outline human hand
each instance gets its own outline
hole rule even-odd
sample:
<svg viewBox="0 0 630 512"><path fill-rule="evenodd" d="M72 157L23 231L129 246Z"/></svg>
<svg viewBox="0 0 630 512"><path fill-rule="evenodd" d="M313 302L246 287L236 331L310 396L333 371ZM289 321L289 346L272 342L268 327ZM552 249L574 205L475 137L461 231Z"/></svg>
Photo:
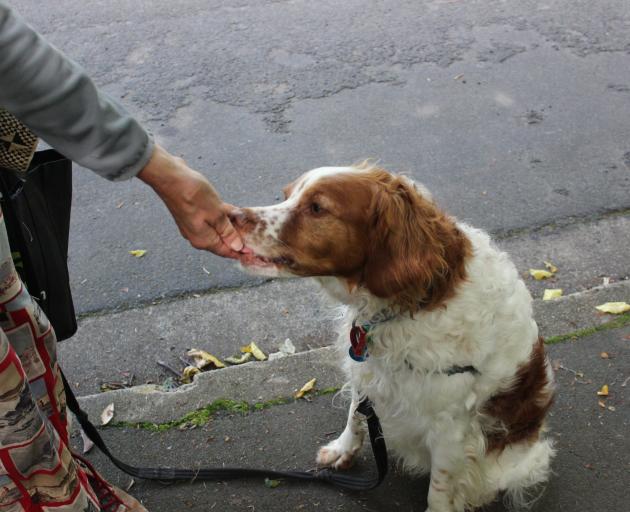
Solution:
<svg viewBox="0 0 630 512"><path fill-rule="evenodd" d="M183 237L187 239L193 247L210 251L220 256L238 259L239 251L243 251L243 242L228 218L228 214L234 207L222 201L215 189L202 174L189 168L183 159L173 156L160 146L156 145L151 159L138 175L140 179L153 188L169 209Z"/></svg>

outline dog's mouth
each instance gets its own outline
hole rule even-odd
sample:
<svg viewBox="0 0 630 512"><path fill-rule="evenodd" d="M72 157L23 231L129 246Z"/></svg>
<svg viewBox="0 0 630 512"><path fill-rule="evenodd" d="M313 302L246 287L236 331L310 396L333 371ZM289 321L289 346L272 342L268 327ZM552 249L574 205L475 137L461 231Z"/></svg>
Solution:
<svg viewBox="0 0 630 512"><path fill-rule="evenodd" d="M264 256L253 252L249 253L241 254L239 260L244 267L256 267L260 268L279 267L290 267L293 263L291 259L283 256L271 257Z"/></svg>

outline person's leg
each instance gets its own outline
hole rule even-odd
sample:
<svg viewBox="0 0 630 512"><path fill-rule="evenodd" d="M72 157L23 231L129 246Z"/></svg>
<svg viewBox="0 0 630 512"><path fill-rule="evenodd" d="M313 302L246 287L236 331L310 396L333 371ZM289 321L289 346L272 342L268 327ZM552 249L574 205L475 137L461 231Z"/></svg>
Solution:
<svg viewBox="0 0 630 512"><path fill-rule="evenodd" d="M0 510L14 512L24 511L43 512L58 510L66 512L93 511L113 512L144 511L140 504L124 495L117 496L114 489L92 471L87 469L75 460L70 450L65 395L57 361L55 333L48 320L21 282L14 268L4 225L4 219L0 211Z"/></svg>

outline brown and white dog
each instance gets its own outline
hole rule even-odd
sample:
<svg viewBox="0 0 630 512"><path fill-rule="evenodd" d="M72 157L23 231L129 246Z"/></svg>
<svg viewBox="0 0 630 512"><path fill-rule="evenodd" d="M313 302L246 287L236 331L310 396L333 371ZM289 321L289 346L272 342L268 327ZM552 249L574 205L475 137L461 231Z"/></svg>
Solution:
<svg viewBox="0 0 630 512"><path fill-rule="evenodd" d="M493 500L501 490L520 504L528 498L527 490L547 480L554 451L551 441L544 436L544 421L554 394L553 374L532 316L531 297L509 257L493 245L486 233L459 222L438 209L427 189L407 178L365 165L350 167L327 167L309 171L284 189L286 201L273 206L240 209L231 217L251 253L242 256L240 264L258 275L315 277L332 297L346 306L338 343L353 396L346 428L340 437L319 450L317 463L341 469L349 466L365 435L355 411L361 396L369 396L382 425L387 445L411 474L431 473L427 509L432 512L453 512L478 507ZM363 341L351 348L349 336L352 325L361 327Z"/></svg>

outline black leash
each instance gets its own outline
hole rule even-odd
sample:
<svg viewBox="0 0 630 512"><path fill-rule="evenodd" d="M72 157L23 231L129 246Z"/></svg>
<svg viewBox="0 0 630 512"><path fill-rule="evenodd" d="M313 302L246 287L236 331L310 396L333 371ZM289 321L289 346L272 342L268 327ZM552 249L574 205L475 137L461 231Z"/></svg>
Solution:
<svg viewBox="0 0 630 512"><path fill-rule="evenodd" d="M89 421L87 413L82 410L63 373L62 378L65 390L67 405L70 410L77 418L85 434L110 460L117 468L133 477L164 482L206 480L220 481L247 478L280 478L290 480L324 482L343 489L355 491L361 491L375 489L384 479L388 470L387 451L379 420L374 411L371 402L366 398L360 402L357 411L366 417L371 445L377 468L377 475L371 478L361 478L334 472L327 468L310 471L284 471L250 468L210 468L188 469L138 467L126 464L113 455L108 448L94 425Z"/></svg>

